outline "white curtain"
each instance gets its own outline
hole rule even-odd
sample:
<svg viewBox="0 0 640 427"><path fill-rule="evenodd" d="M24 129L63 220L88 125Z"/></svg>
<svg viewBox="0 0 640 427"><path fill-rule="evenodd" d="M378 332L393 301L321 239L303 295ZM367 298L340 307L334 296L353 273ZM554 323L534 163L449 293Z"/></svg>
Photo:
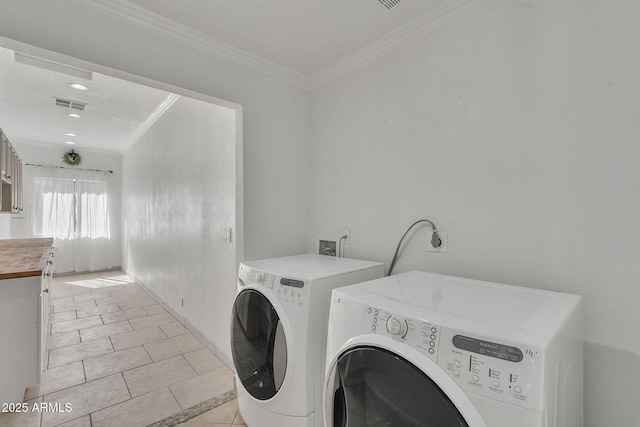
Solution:
<svg viewBox="0 0 640 427"><path fill-rule="evenodd" d="M81 272L107 269L113 267L113 262L110 249L110 225L109 221L107 183L104 173L60 168L40 168L34 172L33 183L33 229L35 237L53 237L56 249L54 267L54 273Z"/></svg>

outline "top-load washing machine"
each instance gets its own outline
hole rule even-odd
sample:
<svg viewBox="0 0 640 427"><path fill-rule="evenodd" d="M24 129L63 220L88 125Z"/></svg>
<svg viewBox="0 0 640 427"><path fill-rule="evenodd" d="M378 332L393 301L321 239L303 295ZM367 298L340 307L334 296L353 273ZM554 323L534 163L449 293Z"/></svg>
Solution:
<svg viewBox="0 0 640 427"><path fill-rule="evenodd" d="M491 283L421 272L410 272L333 290L331 303L327 347L327 367L324 396L325 426L348 427L373 426L418 427L582 427L583 417L581 297L573 295Z"/></svg>
<svg viewBox="0 0 640 427"><path fill-rule="evenodd" d="M236 372L236 382L240 412L249 427L318 427L322 425L321 405L325 363L328 313L331 292L334 288L383 277L383 264L379 263L311 254L240 263L238 278L238 293L233 306L231 324L231 349Z"/></svg>

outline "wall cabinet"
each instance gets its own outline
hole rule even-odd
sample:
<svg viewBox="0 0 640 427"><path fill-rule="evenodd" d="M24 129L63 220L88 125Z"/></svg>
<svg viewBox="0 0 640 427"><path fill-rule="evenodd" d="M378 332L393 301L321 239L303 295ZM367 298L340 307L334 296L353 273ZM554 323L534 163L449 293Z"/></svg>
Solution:
<svg viewBox="0 0 640 427"><path fill-rule="evenodd" d="M19 213L23 211L22 194L22 162L15 150L2 130L0 130L0 211Z"/></svg>

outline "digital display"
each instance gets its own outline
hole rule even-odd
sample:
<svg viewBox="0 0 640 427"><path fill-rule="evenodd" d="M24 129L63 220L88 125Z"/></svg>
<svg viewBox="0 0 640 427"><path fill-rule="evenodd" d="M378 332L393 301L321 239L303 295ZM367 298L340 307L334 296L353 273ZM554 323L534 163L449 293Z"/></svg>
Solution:
<svg viewBox="0 0 640 427"><path fill-rule="evenodd" d="M452 340L453 344L456 348L495 358L512 362L520 362L523 358L523 352L519 349L515 347L486 341L459 335L455 335Z"/></svg>
<svg viewBox="0 0 640 427"><path fill-rule="evenodd" d="M283 278L280 280L280 284L286 286L290 286L300 288L304 287L304 282L301 280L290 279L286 278Z"/></svg>

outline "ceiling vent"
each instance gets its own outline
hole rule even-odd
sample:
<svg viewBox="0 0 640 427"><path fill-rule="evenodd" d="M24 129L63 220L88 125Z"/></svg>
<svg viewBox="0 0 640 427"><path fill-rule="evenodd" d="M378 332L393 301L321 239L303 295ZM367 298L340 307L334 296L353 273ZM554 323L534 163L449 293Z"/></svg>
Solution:
<svg viewBox="0 0 640 427"><path fill-rule="evenodd" d="M77 101L75 101L54 97L53 100L55 106L76 111L84 111L88 104Z"/></svg>
<svg viewBox="0 0 640 427"><path fill-rule="evenodd" d="M372 4L378 8L380 10L385 11L389 11L403 3L403 0L368 0L368 2Z"/></svg>

